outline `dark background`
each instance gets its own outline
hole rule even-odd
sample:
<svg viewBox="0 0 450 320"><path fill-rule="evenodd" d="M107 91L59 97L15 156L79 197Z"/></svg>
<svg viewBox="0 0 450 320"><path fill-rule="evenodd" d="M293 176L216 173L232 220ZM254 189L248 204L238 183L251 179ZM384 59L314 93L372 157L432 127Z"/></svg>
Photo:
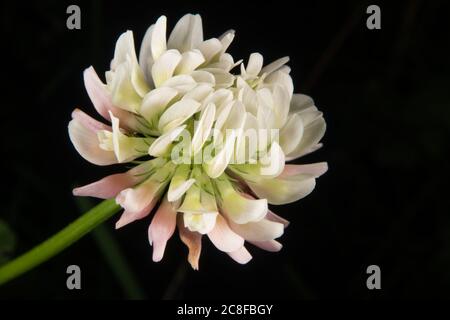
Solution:
<svg viewBox="0 0 450 320"><path fill-rule="evenodd" d="M365 299L450 297L450 218L448 206L448 170L450 114L449 7L445 1L391 1L387 3L342 1L238 1L129 1L111 1L2 1L2 135L2 227L12 230L1 239L2 260L19 255L45 239L78 217L90 203L77 201L71 194L71 187L93 181L109 173L123 170L122 165L107 168L91 165L79 156L70 143L67 132L71 112L76 106L97 117L83 86L82 71L92 64L100 75L108 69L116 39L124 30L133 29L137 47L147 28L162 14L168 16L169 31L182 15L189 12L202 14L206 37L218 36L232 27L238 33L229 51L236 59L247 58L251 52L260 51L268 62L288 54L296 91L311 95L324 113L328 126L323 149L297 162L328 161L330 169L318 182L314 193L296 203L272 209L292 222L281 239L284 247L280 253L271 254L249 246L254 258L247 266L238 265L204 239L199 272L192 271L186 262L187 250L176 235L170 240L163 262L153 263L147 237L149 219L141 220L116 232L113 227L116 217L50 261L0 288L0 297L7 298L201 298L205 299L262 298L270 299L361 298ZM80 265L82 272L82 291L66 290L66 267L72 264ZM376 292L366 289L366 267L372 264L381 266L382 289ZM81 6L81 30L67 30L66 9L70 3ZM368 30L366 9L369 4L380 4L382 30Z"/></svg>

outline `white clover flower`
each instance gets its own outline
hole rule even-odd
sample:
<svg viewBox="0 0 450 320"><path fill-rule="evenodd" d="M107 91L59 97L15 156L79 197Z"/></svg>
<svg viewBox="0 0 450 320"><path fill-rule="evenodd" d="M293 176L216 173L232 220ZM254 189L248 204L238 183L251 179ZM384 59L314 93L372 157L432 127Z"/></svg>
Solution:
<svg viewBox="0 0 450 320"><path fill-rule="evenodd" d="M167 40L166 35L166 17L162 16L147 30L137 58L132 31L126 31L117 41L110 71L106 72L106 85L101 81L92 67L84 71L84 80L88 94L95 108L112 126L102 124L77 109L73 112L69 127L70 138L76 149L86 160L99 166L125 162L138 165L124 173L115 174L74 190L74 195L113 199L125 209L115 228L146 217L159 204L149 228L149 239L154 248L153 261L162 260L166 244L178 225L180 237L189 249L188 259L194 269L198 269L202 235L206 235L216 247L241 264L248 262L252 257L243 245L246 241L267 251L279 251L282 246L275 239L281 236L288 222L268 209L268 204L285 204L301 199L314 189L315 179L327 171L327 163L296 165L284 163L319 149L326 127L325 121L310 97L294 93L287 56L263 67L263 56L253 52L245 66L226 52L234 37L234 31L229 31L220 37L204 40L201 16L188 14L180 19ZM233 74L232 69L240 65L240 74Z"/></svg>

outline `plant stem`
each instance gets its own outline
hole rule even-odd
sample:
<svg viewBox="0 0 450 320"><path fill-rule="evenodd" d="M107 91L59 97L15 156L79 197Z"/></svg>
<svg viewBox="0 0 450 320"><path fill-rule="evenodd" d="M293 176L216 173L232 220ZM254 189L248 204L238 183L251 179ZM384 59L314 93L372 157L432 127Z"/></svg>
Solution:
<svg viewBox="0 0 450 320"><path fill-rule="evenodd" d="M78 240L86 234L91 231L100 224L119 211L120 207L116 204L114 199L109 199L102 202L95 207L88 211L86 213L50 238L14 260L1 267L0 268L0 285L1 285L13 279L30 270L54 256Z"/></svg>

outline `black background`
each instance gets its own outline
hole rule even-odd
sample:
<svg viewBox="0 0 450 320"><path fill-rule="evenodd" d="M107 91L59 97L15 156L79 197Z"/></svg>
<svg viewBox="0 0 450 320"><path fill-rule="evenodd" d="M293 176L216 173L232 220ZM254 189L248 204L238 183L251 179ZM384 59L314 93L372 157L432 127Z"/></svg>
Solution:
<svg viewBox="0 0 450 320"><path fill-rule="evenodd" d="M168 17L168 31L182 15L189 12L202 14L206 38L217 36L231 28L238 32L229 52L236 58L246 58L253 52L263 53L266 63L288 54L296 91L311 95L324 114L328 126L323 149L296 161L300 164L327 160L330 169L318 182L314 192L300 202L271 209L292 222L282 238L283 250L275 254L249 248L255 259L245 266L238 265L204 239L199 272L192 271L186 261L187 251L176 235L170 240L163 262L153 263L147 238L148 218L116 231L112 228L117 217L111 219L102 230L118 244L140 289L130 289L130 283L121 283L98 244L106 235L87 236L53 259L23 276L0 288L0 298L129 298L143 296L153 299L170 298L210 299L361 298L365 299L450 297L450 219L448 206L449 96L449 6L443 1L407 1L373 2L381 7L382 30L368 30L366 9L370 2L340 1L238 1L58 1L2 2L2 135L2 206L0 218L12 227L18 242L11 256L16 256L42 241L82 214L71 192L73 187L124 169L121 165L108 168L93 166L79 156L69 141L67 127L71 111L77 106L98 119L83 86L82 71L92 64L100 75L108 69L117 37L127 29L133 30L138 47L146 29L163 13ZM366 267L372 264L380 265L382 273L382 289L376 292L366 289ZM66 287L66 266L78 264L82 271L82 291L69 291ZM70 3L81 6L81 30L68 30L66 8Z"/></svg>

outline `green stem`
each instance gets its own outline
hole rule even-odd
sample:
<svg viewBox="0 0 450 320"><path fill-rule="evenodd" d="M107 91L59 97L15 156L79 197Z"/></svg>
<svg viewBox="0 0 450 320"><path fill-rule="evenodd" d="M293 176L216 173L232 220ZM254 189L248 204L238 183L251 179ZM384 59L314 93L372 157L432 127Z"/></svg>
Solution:
<svg viewBox="0 0 450 320"><path fill-rule="evenodd" d="M50 238L14 260L1 267L0 268L0 285L1 285L15 278L28 271L51 258L78 240L86 234L91 231L100 224L119 211L120 207L116 204L114 199L110 199L102 202Z"/></svg>

